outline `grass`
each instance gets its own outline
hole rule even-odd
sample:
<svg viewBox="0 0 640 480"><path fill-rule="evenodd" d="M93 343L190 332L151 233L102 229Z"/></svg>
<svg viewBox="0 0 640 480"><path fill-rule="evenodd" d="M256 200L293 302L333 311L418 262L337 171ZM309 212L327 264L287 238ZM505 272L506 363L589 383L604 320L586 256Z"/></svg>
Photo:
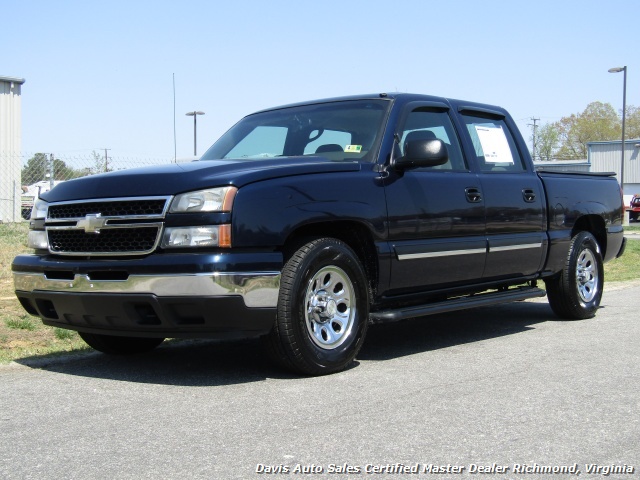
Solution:
<svg viewBox="0 0 640 480"><path fill-rule="evenodd" d="M8 328L12 329L25 330L32 331L36 329L36 325L35 324L28 315L24 315L19 318L15 319L13 318L5 319L5 324Z"/></svg>
<svg viewBox="0 0 640 480"><path fill-rule="evenodd" d="M77 334L73 331L59 328L55 328L54 330L54 334L57 339L62 340L71 340L75 338Z"/></svg>
<svg viewBox="0 0 640 480"><path fill-rule="evenodd" d="M43 325L40 319L27 314L17 300L13 290L13 281L11 273L11 262L16 255L30 251L26 245L28 226L27 222L12 224L0 224L0 231L0 364L21 358L81 350L87 348L76 332L60 329L56 329Z"/></svg>
<svg viewBox="0 0 640 480"><path fill-rule="evenodd" d="M625 252L622 257L613 260L605 264L605 292L606 290L606 283L613 282L627 281L640 279L640 239L636 240L628 240ZM640 233L640 226L634 226L625 228L626 232L636 232Z"/></svg>
<svg viewBox="0 0 640 480"><path fill-rule="evenodd" d="M17 254L29 252L26 243L28 227L27 222L13 224L0 224L0 364L22 358L84 350L88 348L78 335L73 331L45 326L39 319L26 314L14 295L11 271L11 262ZM605 264L605 273L606 283L635 280L640 278L640 240L628 241L625 254L620 258ZM625 231L640 233L640 226L635 222Z"/></svg>

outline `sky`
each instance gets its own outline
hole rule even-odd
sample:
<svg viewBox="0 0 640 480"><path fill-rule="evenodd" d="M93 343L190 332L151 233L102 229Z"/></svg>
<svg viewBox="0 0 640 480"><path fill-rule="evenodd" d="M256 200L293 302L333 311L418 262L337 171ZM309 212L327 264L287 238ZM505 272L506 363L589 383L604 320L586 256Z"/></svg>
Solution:
<svg viewBox="0 0 640 480"><path fill-rule="evenodd" d="M86 157L107 147L112 158L158 159L193 156L193 118L184 114L195 109L206 113L197 119L198 154L202 154L216 139L243 116L260 109L306 100L364 93L399 92L421 93L494 104L509 110L527 141L531 136L532 117L540 119L538 126L584 110L593 100L609 103L618 111L622 110L623 74L610 74L607 69L627 65L627 105L640 105L640 0L607 0L472 1L352 0L307 2L298 0L243 1L96 1L0 0L0 75L26 79L22 89L22 153L26 159L35 152L54 153L57 158Z"/></svg>

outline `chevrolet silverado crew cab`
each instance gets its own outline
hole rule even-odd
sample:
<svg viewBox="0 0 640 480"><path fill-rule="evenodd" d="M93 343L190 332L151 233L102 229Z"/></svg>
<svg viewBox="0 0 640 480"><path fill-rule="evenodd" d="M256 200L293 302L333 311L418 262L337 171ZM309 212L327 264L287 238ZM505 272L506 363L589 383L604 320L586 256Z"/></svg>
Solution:
<svg viewBox="0 0 640 480"><path fill-rule="evenodd" d="M35 253L17 256L12 265L16 295L26 311L41 318L45 324L75 330L92 347L107 354L138 353L152 349L168 337L262 337L269 354L283 366L312 376L341 370L351 363L363 344L369 323L414 317L547 295L553 311L563 319L584 319L596 314L603 291L603 263L623 254L623 198L614 174L574 174L535 171L526 146L510 115L502 107L415 94L378 94L314 101L265 110L245 117L228 131L197 161L94 175L61 183L35 200L28 241Z"/></svg>

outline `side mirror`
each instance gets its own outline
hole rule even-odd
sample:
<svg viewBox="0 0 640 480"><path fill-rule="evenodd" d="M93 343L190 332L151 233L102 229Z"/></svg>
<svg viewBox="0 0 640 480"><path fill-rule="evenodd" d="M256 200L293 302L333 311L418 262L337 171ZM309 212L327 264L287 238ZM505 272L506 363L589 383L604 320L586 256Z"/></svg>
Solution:
<svg viewBox="0 0 640 480"><path fill-rule="evenodd" d="M405 155L395 160L395 167L400 170L421 167L431 167L445 164L449 159L448 151L444 141L437 139L431 139L427 140L414 140L405 143Z"/></svg>

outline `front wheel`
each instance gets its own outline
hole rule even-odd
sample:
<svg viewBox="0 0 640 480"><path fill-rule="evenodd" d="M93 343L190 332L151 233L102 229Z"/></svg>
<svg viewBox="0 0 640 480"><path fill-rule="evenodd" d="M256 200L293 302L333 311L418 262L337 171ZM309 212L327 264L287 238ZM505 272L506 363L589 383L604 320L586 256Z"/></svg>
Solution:
<svg viewBox="0 0 640 480"><path fill-rule="evenodd" d="M268 351L277 362L297 372L310 375L321 375L343 370L352 362L363 344L368 325L369 305L368 285L365 273L358 258L348 245L334 238L319 238L303 245L286 262L282 273L276 324L266 340Z"/></svg>
<svg viewBox="0 0 640 480"><path fill-rule="evenodd" d="M82 332L78 332L79 336L90 346L96 350L107 354L122 355L144 353L152 350L161 344L165 338L127 337L97 334Z"/></svg>
<svg viewBox="0 0 640 480"><path fill-rule="evenodd" d="M603 291L604 275L602 258L599 246L593 235L588 232L580 232L572 238L565 265L559 275L545 281L549 303L552 309L559 317L571 320L592 318L599 307Z"/></svg>

